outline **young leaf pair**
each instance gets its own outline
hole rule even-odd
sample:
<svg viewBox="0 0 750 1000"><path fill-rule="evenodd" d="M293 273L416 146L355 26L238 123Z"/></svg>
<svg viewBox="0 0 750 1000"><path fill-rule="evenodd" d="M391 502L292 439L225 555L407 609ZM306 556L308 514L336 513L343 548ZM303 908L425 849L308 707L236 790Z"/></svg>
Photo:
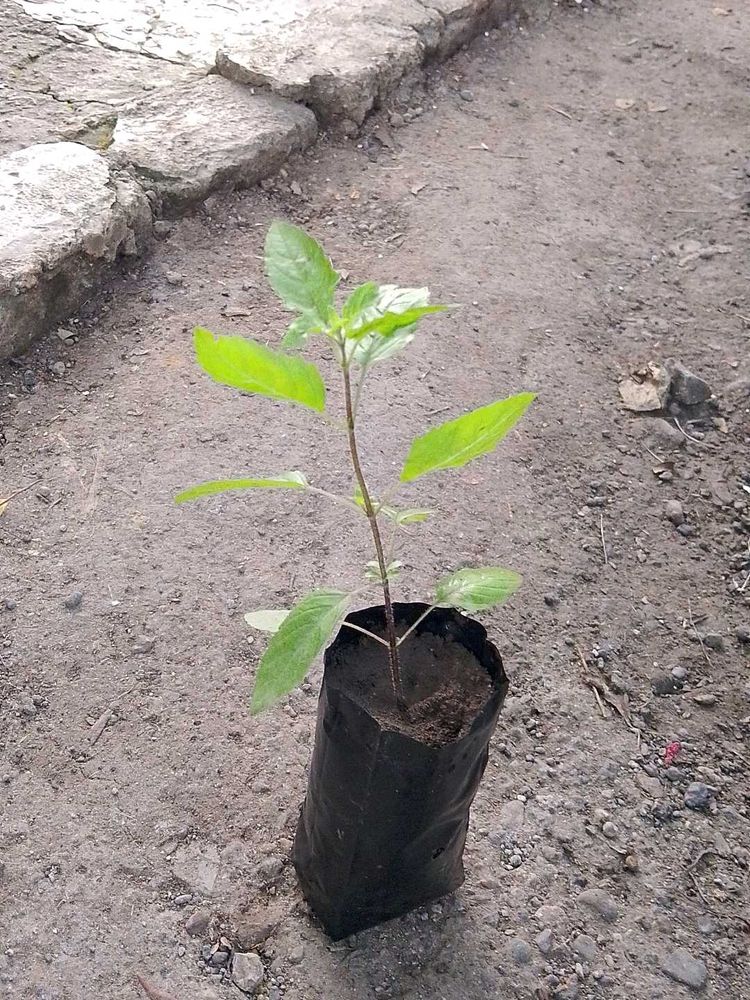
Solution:
<svg viewBox="0 0 750 1000"><path fill-rule="evenodd" d="M395 699L401 699L398 648L418 622L400 637L395 634L389 585L400 567L399 561L385 558L379 519L388 519L396 532L425 520L431 511L418 508L400 509L388 502L373 500L362 470L356 439L356 413L369 368L410 344L422 319L447 307L429 304L429 290L366 282L353 290L337 311L336 294L339 276L318 243L297 227L276 221L267 233L265 263L268 280L287 308L296 314L282 341L282 352L238 336L217 336L199 327L193 336L199 365L216 381L248 393L291 402L320 413L326 409L326 388L316 366L289 352L301 349L312 335L330 339L335 359L343 375L346 406L346 429L355 485L349 496L339 496L312 484L299 472L216 480L187 489L175 497L179 503L229 490L273 488L309 491L364 514L369 522L377 558L366 569L366 577L381 583L386 613L386 636L370 636L387 648ZM300 683L344 616L355 595L324 588L307 595L289 611L258 611L247 616L248 625L273 632L257 673L251 711L259 712ZM428 474L461 466L492 451L527 410L535 394L523 393L483 406L427 431L412 442L399 477L404 484ZM519 587L520 576L498 567L459 570L437 583L431 607L453 606L473 613L499 604Z"/></svg>

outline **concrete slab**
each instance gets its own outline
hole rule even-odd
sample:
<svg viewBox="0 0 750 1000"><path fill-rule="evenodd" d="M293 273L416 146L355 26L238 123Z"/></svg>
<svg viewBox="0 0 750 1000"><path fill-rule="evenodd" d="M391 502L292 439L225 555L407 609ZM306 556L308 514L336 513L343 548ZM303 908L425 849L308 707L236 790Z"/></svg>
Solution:
<svg viewBox="0 0 750 1000"><path fill-rule="evenodd" d="M270 87L277 94L309 104L324 122L341 116L361 123L369 110L407 73L435 55L446 55L486 25L498 24L515 4L515 0L355 0L346 4L329 0L226 0L220 4L187 3L182 0L16 0L30 16L57 25L60 31L77 31L88 43L190 65L205 72L217 65L222 74L238 82Z"/></svg>
<svg viewBox="0 0 750 1000"><path fill-rule="evenodd" d="M196 82L162 90L121 111L114 133L111 155L117 160L132 165L144 187L156 191L170 210L204 199L211 192L228 184L234 187L251 185L274 173L292 152L308 147L317 137L317 124L314 114L307 108L268 94L255 94L249 89L218 76L210 76Z"/></svg>
<svg viewBox="0 0 750 1000"><path fill-rule="evenodd" d="M141 253L151 233L152 217L148 199L130 177L113 173L103 156L78 143L57 142L35 145L0 158L0 359L20 352L38 335L79 308L95 290L101 278L118 257Z"/></svg>

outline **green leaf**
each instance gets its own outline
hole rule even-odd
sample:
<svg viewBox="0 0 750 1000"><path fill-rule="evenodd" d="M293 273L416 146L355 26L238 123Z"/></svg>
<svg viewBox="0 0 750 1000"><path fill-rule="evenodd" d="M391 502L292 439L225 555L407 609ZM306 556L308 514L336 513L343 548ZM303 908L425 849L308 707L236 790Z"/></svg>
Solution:
<svg viewBox="0 0 750 1000"><path fill-rule="evenodd" d="M276 221L270 226L265 245L265 267L269 282L287 308L310 315L323 326L327 326L333 305L335 290L339 277L319 244L301 229L285 222Z"/></svg>
<svg viewBox="0 0 750 1000"><path fill-rule="evenodd" d="M387 312L366 322L354 329L347 330L347 338L359 340L370 332L389 339L398 330L413 327L423 316L440 312L446 311L448 307L444 305L428 305L409 309L403 312Z"/></svg>
<svg viewBox="0 0 750 1000"><path fill-rule="evenodd" d="M380 583L382 579L380 572L379 563L375 560L367 562L365 566L365 577L370 581ZM397 560L392 560L386 567L386 578L389 580L394 579L399 575L404 563Z"/></svg>
<svg viewBox="0 0 750 1000"><path fill-rule="evenodd" d="M403 510L395 510L393 514L383 509L383 513L401 526L424 522L435 511L427 509L405 509Z"/></svg>
<svg viewBox="0 0 750 1000"><path fill-rule="evenodd" d="M497 567L487 567L475 569L461 569L440 581L436 588L436 603L441 606L457 607L473 613L490 608L503 602L519 588L522 578L515 572Z"/></svg>
<svg viewBox="0 0 750 1000"><path fill-rule="evenodd" d="M435 511L428 509L418 509L414 508L401 510L390 505L383 503L371 497L376 514L383 516L402 526L425 521ZM364 510L364 500L360 489L356 486L352 499L358 506Z"/></svg>
<svg viewBox="0 0 750 1000"><path fill-rule="evenodd" d="M179 504L205 496L217 494L233 490L240 490L260 488L274 488L305 489L308 484L304 475L299 472L289 472L280 474L272 478L247 478L211 481L189 488L179 493L175 498L175 502Z"/></svg>
<svg viewBox="0 0 750 1000"><path fill-rule="evenodd" d="M480 408L430 430L413 441L400 477L401 481L408 482L433 471L464 466L470 461L491 451L524 414L535 397L535 393L522 393Z"/></svg>
<svg viewBox="0 0 750 1000"><path fill-rule="evenodd" d="M404 348L413 340L416 329L416 323L393 332L387 339L374 332L365 335L357 342L352 355L353 362L365 369L375 362L385 360ZM402 314L406 311L416 308L425 307L429 304L429 288L403 288L393 285L381 285L374 304L362 313L362 322L366 322L389 313Z"/></svg>
<svg viewBox="0 0 750 1000"><path fill-rule="evenodd" d="M339 591L321 590L312 592L301 600L289 613L271 640L267 650L261 660L256 677L251 706L251 714L258 714L295 687L303 680L313 660L323 649L347 608L350 596Z"/></svg>
<svg viewBox="0 0 750 1000"><path fill-rule="evenodd" d="M312 364L239 336L217 336L202 327L194 330L194 344L199 364L215 381L248 392L301 404L319 412L325 410L325 388L317 368Z"/></svg>
<svg viewBox="0 0 750 1000"><path fill-rule="evenodd" d="M246 613L243 617L249 626L255 629L271 633L276 633L283 622L287 618L290 613L289 609L282 610L261 610L254 612Z"/></svg>
<svg viewBox="0 0 750 1000"><path fill-rule="evenodd" d="M368 282L356 287L345 301L342 310L342 319L346 328L352 328L360 324L367 313L377 300L380 293L380 288L376 283Z"/></svg>
<svg viewBox="0 0 750 1000"><path fill-rule="evenodd" d="M281 341L281 347L287 350L298 350L304 346L310 334L319 332L320 327L314 320L303 314L295 319L288 328Z"/></svg>

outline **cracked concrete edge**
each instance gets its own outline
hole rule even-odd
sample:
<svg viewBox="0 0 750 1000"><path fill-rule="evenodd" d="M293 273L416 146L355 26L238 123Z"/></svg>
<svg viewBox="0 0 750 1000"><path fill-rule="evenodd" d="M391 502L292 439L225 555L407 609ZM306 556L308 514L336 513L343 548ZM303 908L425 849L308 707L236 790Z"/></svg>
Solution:
<svg viewBox="0 0 750 1000"><path fill-rule="evenodd" d="M311 28L321 41L304 50L299 41L305 27L297 22L264 35L233 36L217 51L216 66L219 73L236 82L263 88L311 107L324 126L345 118L357 126L393 92L402 80L432 62L444 60L482 31L519 19L544 0L400 0L396 2L371 3L366 10L323 12ZM357 19L357 31L346 22L347 17ZM327 37L334 38L336 44L325 44Z"/></svg>
<svg viewBox="0 0 750 1000"><path fill-rule="evenodd" d="M281 135L271 127L251 150L233 147L222 151L226 159L196 181L185 178L185 169L170 170L152 162L131 134L106 155L73 142L40 143L0 158L0 220L8 221L13 202L18 218L0 234L0 361L24 351L37 339L72 315L91 299L119 260L144 256L152 243L153 223L165 210L180 214L218 189L252 185L276 172L291 153L313 144L318 133L311 112L288 103L288 98L311 106L323 123L346 117L360 124L410 74L429 63L443 60L484 30L523 18L528 12L548 4L548 0L419 0L420 6L435 17L427 17L426 29L406 38L400 59L389 53L348 73L313 75L308 87L272 87L286 99L260 94L258 100L274 101L292 111L293 125ZM119 112L118 121L136 120L148 106L148 97ZM60 171L53 164L55 148L69 164ZM237 82L258 84L267 82L240 76ZM74 185L72 189L60 184L61 177Z"/></svg>

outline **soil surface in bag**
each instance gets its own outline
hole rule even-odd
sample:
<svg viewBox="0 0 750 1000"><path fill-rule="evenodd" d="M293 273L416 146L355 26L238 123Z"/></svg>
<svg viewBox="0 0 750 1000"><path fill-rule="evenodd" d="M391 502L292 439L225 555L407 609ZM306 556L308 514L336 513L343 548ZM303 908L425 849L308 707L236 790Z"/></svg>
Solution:
<svg viewBox="0 0 750 1000"><path fill-rule="evenodd" d="M309 784L295 839L294 862L306 897L330 935L336 939L424 905L456 889L464 880L462 859L470 807L486 764L488 745L508 686L500 657L481 625L450 609L436 609L400 648L402 677L408 712L398 711L391 686L386 648L344 626L327 652ZM384 630L382 606L354 613L347 620L381 635ZM421 604L395 604L398 631L403 633L427 607Z"/></svg>

